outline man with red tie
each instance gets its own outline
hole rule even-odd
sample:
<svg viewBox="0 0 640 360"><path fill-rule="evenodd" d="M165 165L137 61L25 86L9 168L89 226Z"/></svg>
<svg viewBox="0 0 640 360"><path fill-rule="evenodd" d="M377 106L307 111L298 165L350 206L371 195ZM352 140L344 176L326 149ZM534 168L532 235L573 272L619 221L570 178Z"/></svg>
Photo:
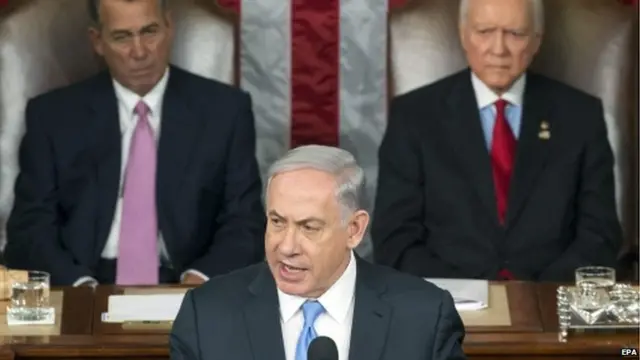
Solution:
<svg viewBox="0 0 640 360"><path fill-rule="evenodd" d="M542 0L462 0L460 11L460 37L470 68L396 98L391 105L389 124L379 152L380 172L372 231L376 261L424 277L468 278L572 281L575 268L587 265L614 266L622 237L614 200L613 156L608 139L601 100L575 89L527 70L540 45L544 25Z"/></svg>

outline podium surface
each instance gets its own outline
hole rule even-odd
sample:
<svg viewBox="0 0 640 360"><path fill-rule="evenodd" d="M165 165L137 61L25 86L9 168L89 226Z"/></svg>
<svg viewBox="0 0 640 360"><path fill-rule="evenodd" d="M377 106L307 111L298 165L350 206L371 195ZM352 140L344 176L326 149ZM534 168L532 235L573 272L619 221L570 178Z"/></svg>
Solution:
<svg viewBox="0 0 640 360"><path fill-rule="evenodd" d="M464 349L469 359L564 359L590 359L594 360L619 359L622 348L639 348L638 332L616 332L593 334L570 334L566 342L559 339L556 309L556 291L558 284L538 284L514 281L510 282L492 282L489 307L484 314L470 312L461 316L467 325ZM15 335L0 335L0 360L19 359L169 359L169 324L149 324L105 323L101 322L101 314L107 311L109 296L115 294L157 294L183 292L189 287L173 286L123 288L115 286L99 286L94 292L89 288L58 288L51 291L62 291L62 310L58 334L52 334L50 330L43 334Z"/></svg>

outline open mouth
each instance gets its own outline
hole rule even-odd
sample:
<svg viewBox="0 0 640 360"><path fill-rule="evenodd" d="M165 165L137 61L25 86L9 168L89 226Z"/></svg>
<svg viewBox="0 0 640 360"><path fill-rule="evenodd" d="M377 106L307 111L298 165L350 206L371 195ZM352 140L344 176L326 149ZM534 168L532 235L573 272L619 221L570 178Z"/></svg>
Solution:
<svg viewBox="0 0 640 360"><path fill-rule="evenodd" d="M284 266L282 266L284 270L291 273L295 273L305 271L306 269L289 265L284 263L281 264Z"/></svg>

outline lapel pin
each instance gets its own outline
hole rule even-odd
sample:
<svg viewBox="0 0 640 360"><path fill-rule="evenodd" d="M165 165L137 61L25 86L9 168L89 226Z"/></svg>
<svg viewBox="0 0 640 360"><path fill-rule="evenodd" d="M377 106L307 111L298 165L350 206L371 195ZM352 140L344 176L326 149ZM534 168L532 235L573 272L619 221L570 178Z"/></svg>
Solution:
<svg viewBox="0 0 640 360"><path fill-rule="evenodd" d="M538 137L543 140L547 140L549 139L551 135L549 130L543 130L539 132Z"/></svg>
<svg viewBox="0 0 640 360"><path fill-rule="evenodd" d="M543 130L549 130L549 123L546 121L541 121L540 125L540 129Z"/></svg>

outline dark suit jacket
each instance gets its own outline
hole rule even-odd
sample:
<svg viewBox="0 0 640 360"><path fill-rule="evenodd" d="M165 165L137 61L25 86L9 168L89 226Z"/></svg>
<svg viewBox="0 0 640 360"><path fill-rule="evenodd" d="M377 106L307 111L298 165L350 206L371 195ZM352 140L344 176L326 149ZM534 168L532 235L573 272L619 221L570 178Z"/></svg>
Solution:
<svg viewBox="0 0 640 360"><path fill-rule="evenodd" d="M616 212L614 194L613 158L607 136L601 101L575 89L533 73L528 74L524 93L522 127L518 141L514 172L511 182L505 226L499 225L489 152L484 141L479 112L472 85L470 71L466 70L396 98L392 103L388 127L379 151L379 178L372 233L376 261L410 273L428 277L452 277L496 279L500 270L506 267L519 279L573 281L575 268L586 265L614 266L622 235ZM539 137L543 120L549 124L549 140Z"/></svg>
<svg viewBox="0 0 640 360"><path fill-rule="evenodd" d="M349 360L454 360L465 359L461 346L464 336L464 329L450 294L421 279L394 271L388 268L370 264L358 258L354 309L349 356ZM219 359L250 360L285 360L285 355L280 320L279 304L275 282L266 264L259 264L231 274L213 279L199 288L187 293L173 327L170 339L171 358L175 360L214 360Z"/></svg>
<svg viewBox="0 0 640 360"><path fill-rule="evenodd" d="M174 270L179 273L191 267L209 276L225 273L261 261L263 257L264 212L261 203L261 184L255 158L255 129L250 97L241 91L218 82L199 77L172 66L163 102L162 133L159 141L157 179L157 200L158 222ZM21 145L19 159L21 169L15 188L15 203L8 224L7 264L11 267L50 271L54 285L69 285L82 276L93 276L110 230L118 194L121 158L121 137L116 97L109 74L105 72L83 82L47 93L29 101L26 111L26 133Z"/></svg>

